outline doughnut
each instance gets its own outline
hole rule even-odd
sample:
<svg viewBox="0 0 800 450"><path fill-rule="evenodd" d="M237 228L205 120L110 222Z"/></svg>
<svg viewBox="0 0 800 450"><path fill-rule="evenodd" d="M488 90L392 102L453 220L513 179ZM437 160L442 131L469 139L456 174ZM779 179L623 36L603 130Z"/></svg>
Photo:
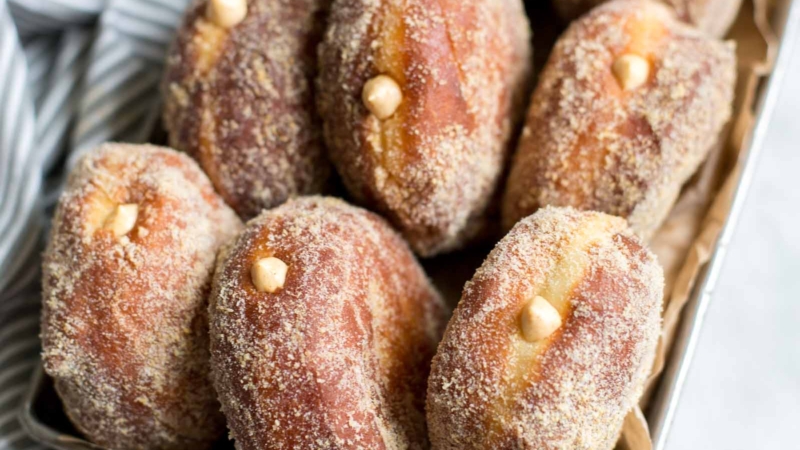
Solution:
<svg viewBox="0 0 800 450"><path fill-rule="evenodd" d="M517 151L513 159L503 201L503 221L506 229L542 206L570 206L585 210L594 210L626 218L635 232L647 241L662 222L674 203L683 184L688 180L718 141L724 126L730 117L736 73L735 44L715 40L676 20L667 7L657 3L638 0L618 0L600 6L571 25L556 43L536 88Z"/></svg>
<svg viewBox="0 0 800 450"><path fill-rule="evenodd" d="M337 199L320 197L300 197L253 218L235 241L222 252L215 275L209 308L212 376L237 449L428 449L424 411L425 391L430 362L444 327L444 310L442 302L404 241L378 216Z"/></svg>
<svg viewBox="0 0 800 450"><path fill-rule="evenodd" d="M679 19L694 26L712 36L718 37L724 36L735 20L741 6L742 0L662 0L664 4L671 6ZM553 0L553 5L559 15L566 20L572 20L608 0Z"/></svg>
<svg viewBox="0 0 800 450"><path fill-rule="evenodd" d="M164 101L163 120L172 147L187 152L198 161L222 197L242 217L251 218L263 209L276 206L292 196L322 192L326 188L330 169L322 142L321 125L315 111L313 96L313 80L316 74L316 46L322 35L325 9L330 0L296 0L291 2L270 0L209 0L192 2L168 55L162 89Z"/></svg>
<svg viewBox="0 0 800 450"><path fill-rule="evenodd" d="M529 449L612 450L617 440L626 414L636 403L653 362L660 326L663 274L656 260L629 229L624 219L595 212L584 212L570 208L546 207L519 222L495 247L467 285L434 357L427 395L427 417L433 449Z"/></svg>
<svg viewBox="0 0 800 450"><path fill-rule="evenodd" d="M459 248L483 230L487 210L507 158L510 140L524 113L531 53L529 27L521 0L407 0L336 0L332 3L328 29L319 50L320 73L317 82L317 101L328 153L354 200L383 214L402 234L419 255L428 256Z"/></svg>
<svg viewBox="0 0 800 450"><path fill-rule="evenodd" d="M242 226L236 214L218 197L206 176L191 158L174 150L149 145L105 144L77 161L57 206L43 263L42 353L45 371L52 377L68 418L91 441L108 449L208 449L225 432L225 423L210 381L207 322L207 300L217 251L223 241L232 237Z"/></svg>

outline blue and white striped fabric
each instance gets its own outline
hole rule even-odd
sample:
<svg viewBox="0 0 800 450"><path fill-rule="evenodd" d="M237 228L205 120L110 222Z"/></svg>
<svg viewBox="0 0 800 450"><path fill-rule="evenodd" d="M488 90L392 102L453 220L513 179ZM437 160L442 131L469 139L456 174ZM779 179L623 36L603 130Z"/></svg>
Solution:
<svg viewBox="0 0 800 450"><path fill-rule="evenodd" d="M189 0L0 0L0 169L0 450L43 448L28 439L18 424L16 415L32 372L39 358L40 253L43 247L46 224L63 183L64 169L79 154L102 142L110 140L140 142L149 139L159 115L158 87L165 53Z"/></svg>

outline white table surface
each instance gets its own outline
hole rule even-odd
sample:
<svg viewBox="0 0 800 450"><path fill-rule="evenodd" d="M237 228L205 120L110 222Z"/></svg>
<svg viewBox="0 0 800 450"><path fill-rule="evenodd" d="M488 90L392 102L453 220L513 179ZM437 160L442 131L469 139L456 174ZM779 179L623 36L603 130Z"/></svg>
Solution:
<svg viewBox="0 0 800 450"><path fill-rule="evenodd" d="M800 449L798 434L800 427L800 42L794 49L789 70L784 77L781 97L769 126L764 150L757 162L755 176L713 296L667 443L667 450L733 450Z"/></svg>

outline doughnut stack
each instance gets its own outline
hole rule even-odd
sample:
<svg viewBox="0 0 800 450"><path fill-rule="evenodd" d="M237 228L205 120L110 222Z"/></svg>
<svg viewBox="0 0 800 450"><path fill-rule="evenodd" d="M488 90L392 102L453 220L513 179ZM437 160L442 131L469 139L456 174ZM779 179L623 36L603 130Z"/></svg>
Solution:
<svg viewBox="0 0 800 450"><path fill-rule="evenodd" d="M557 13L569 22L534 83L530 26L521 0L196 0L189 7L165 62L163 116L171 147L106 143L76 162L57 207L43 264L42 358L70 420L86 439L106 449L212 449L227 435L238 449L553 449L612 450L619 438L624 417L637 403L650 372L661 327L663 272L647 244L671 209L682 188L718 142L731 115L736 60L733 44L719 40L737 13L739 3L720 0L552 0ZM455 271L460 255L487 244L496 244L469 282L441 290L464 290L452 312L418 260L448 253L454 257L429 259L439 272Z"/></svg>

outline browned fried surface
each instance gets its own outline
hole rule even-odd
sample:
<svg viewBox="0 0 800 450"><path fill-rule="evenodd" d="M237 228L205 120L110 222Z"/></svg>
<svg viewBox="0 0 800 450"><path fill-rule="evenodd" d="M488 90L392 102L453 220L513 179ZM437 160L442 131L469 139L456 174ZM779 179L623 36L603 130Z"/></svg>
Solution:
<svg viewBox="0 0 800 450"><path fill-rule="evenodd" d="M427 449L427 435L423 411L425 387L430 361L444 325L442 303L405 243L377 216L333 198L310 197L293 200L252 220L219 262L210 306L211 346L214 381L238 449ZM284 288L273 294L256 291L249 274L254 261L272 255L289 265Z"/></svg>
<svg viewBox="0 0 800 450"><path fill-rule="evenodd" d="M741 5L741 0L663 0L664 3L672 7L680 19L695 26L713 36L724 36L735 19ZM609 0L553 0L553 4L561 16L566 19L572 19Z"/></svg>
<svg viewBox="0 0 800 450"><path fill-rule="evenodd" d="M530 62L529 26L520 0L336 0L333 4L327 33L321 47L318 103L330 155L350 192L360 201L386 215L419 254L426 256L456 248L477 232L507 156L506 147L524 101ZM380 74L388 74L400 84L404 98L396 114L383 122L372 116L360 100L365 81Z"/></svg>
<svg viewBox="0 0 800 450"><path fill-rule="evenodd" d="M206 448L223 433L224 423L208 376L209 365L206 304L217 247L242 226L238 219L213 190L207 178L189 157L165 148L108 143L76 163L56 212L48 248L44 257L42 334L45 369L55 380L57 388L71 421L94 442L113 449L156 448L169 449ZM137 203L140 211L134 230L116 239L110 231L102 229L103 220L116 204Z"/></svg>
<svg viewBox="0 0 800 450"><path fill-rule="evenodd" d="M547 207L517 224L511 232L498 244L466 287L434 360L428 390L427 414L434 449L533 449L608 450L614 447L626 412L636 403L653 359L659 332L663 274L653 255L639 244L622 219L598 213ZM547 299L562 314L563 326L545 340L532 343L524 340L519 325L519 313L528 300L538 295Z"/></svg>
<svg viewBox="0 0 800 450"><path fill-rule="evenodd" d="M313 97L313 79L316 73L316 47L322 33L323 19L329 0L250 0L245 20L229 30L218 27L205 18L206 1L197 1L190 7L168 57L163 89L165 100L164 121L172 146L187 152L199 161L224 199L243 217L253 217L264 208L276 206L291 196L321 192L331 171L323 150L319 121L316 116Z"/></svg>
<svg viewBox="0 0 800 450"><path fill-rule="evenodd" d="M632 0L619 0L602 6L571 25L555 46L534 93L519 148L514 158L504 200L504 223L508 229L517 221L544 205L569 206L627 217L634 231L647 238L653 233L670 209L682 185L698 167L716 141L730 115L735 75L735 57L733 43L715 41L676 21L665 7L655 3ZM646 84L632 91L623 91L611 71L614 60L624 53L634 53L647 59L652 67Z"/></svg>

